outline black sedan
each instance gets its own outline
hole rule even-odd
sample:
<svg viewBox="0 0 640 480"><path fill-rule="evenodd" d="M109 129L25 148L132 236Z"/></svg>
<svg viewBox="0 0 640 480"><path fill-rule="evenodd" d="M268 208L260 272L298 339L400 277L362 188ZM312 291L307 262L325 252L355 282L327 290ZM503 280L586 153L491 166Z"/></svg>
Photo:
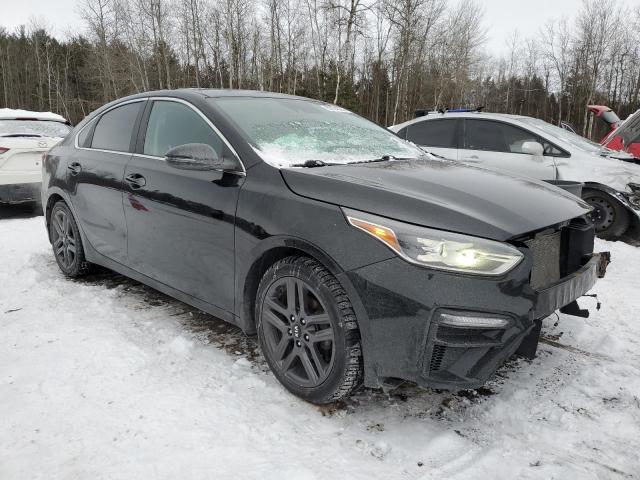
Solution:
<svg viewBox="0 0 640 480"><path fill-rule="evenodd" d="M317 404L337 401L364 384L373 388L405 378L423 385L457 390L481 385L511 353L535 353L541 320L557 309L580 314L574 300L590 289L606 268L606 255L593 254L593 229L583 217L591 208L575 196L546 184L434 158L384 129L344 109L318 101L271 93L242 91L182 90L143 93L110 103L87 117L43 162L43 203L49 236L59 268L70 278L87 273L94 263L108 267L239 326L248 334L257 334L265 356L276 377L294 394Z"/></svg>

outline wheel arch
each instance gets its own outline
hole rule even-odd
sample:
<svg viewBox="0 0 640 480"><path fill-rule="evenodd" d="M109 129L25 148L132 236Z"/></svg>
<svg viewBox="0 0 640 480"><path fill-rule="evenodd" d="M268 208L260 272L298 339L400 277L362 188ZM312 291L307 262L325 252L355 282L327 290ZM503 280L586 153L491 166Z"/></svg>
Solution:
<svg viewBox="0 0 640 480"><path fill-rule="evenodd" d="M50 234L50 226L51 212L55 204L59 201L63 201L69 208L74 216L76 216L71 205L63 191L57 189L53 189L49 192L46 203L43 206L43 213L44 213L47 232L48 239L51 241Z"/></svg>
<svg viewBox="0 0 640 480"><path fill-rule="evenodd" d="M597 182L585 181L584 184L584 188L592 189L601 191L613 196L616 198L623 198L620 193L615 189L606 185Z"/></svg>
<svg viewBox="0 0 640 480"><path fill-rule="evenodd" d="M626 233L633 231L640 233L640 214L631 207L622 193L615 189L606 185L596 182L584 182L584 188L600 191L609 195L615 199L624 207L628 214L630 219L630 225Z"/></svg>
<svg viewBox="0 0 640 480"><path fill-rule="evenodd" d="M298 255L310 257L317 261L327 268L333 275L337 276L344 271L331 256L316 246L302 239L287 237L272 237L256 252L250 265L241 279L239 291L236 297L242 300L238 310L239 316L239 325L246 334L252 335L256 333L256 325L254 311L255 301L259 284L266 271L276 262L291 255ZM346 290L350 290L348 286L344 286Z"/></svg>

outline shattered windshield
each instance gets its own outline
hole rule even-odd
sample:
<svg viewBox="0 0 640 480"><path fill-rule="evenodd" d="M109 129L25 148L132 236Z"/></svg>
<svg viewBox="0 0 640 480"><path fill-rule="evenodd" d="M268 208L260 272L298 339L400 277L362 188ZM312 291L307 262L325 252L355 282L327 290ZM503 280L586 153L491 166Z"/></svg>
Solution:
<svg viewBox="0 0 640 480"><path fill-rule="evenodd" d="M58 138L65 138L72 128L63 123L55 121L27 120L0 120L0 137L21 136L47 137Z"/></svg>
<svg viewBox="0 0 640 480"><path fill-rule="evenodd" d="M266 162L277 167L286 167L303 164L309 161L317 161L329 164L344 164L377 160L384 157L405 158L421 158L425 156L424 152L385 129L345 109L332 105L316 101L298 99L242 97L228 97L211 99L245 134L252 145Z"/></svg>

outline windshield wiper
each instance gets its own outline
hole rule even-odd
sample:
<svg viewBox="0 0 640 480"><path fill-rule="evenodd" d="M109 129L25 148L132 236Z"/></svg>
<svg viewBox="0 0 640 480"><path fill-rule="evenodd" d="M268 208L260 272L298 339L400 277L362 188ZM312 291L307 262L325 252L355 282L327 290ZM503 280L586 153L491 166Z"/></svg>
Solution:
<svg viewBox="0 0 640 480"><path fill-rule="evenodd" d="M417 157L399 157L392 155L384 155L380 157L372 159L359 161L350 162L347 164L361 164L365 163L384 162L402 160L414 160L419 158Z"/></svg>
<svg viewBox="0 0 640 480"><path fill-rule="evenodd" d="M338 165L345 165L341 163L330 163L320 160L310 159L312 160L307 160L302 163L289 165L292 167L297 167L314 168L327 166Z"/></svg>
<svg viewBox="0 0 640 480"><path fill-rule="evenodd" d="M441 159L447 160L447 158L443 156L430 151L426 151L426 153L435 157Z"/></svg>
<svg viewBox="0 0 640 480"><path fill-rule="evenodd" d="M382 155L381 157L372 159L349 162L348 163L349 165L354 164L363 164L367 163L384 162L395 160L401 160L405 158L402 158L396 157L392 155Z"/></svg>
<svg viewBox="0 0 640 480"><path fill-rule="evenodd" d="M289 165L292 167L301 167L312 168L328 166L332 166L360 164L379 162L386 162L394 160L408 160L416 157L396 157L392 155L384 155L378 158L356 161L340 163L335 163L327 162L320 160L311 159L301 163Z"/></svg>

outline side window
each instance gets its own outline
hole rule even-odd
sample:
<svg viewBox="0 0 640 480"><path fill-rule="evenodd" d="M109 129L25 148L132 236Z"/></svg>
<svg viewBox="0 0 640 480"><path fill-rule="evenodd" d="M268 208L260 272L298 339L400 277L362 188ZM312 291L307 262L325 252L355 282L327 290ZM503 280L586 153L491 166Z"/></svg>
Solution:
<svg viewBox="0 0 640 480"><path fill-rule="evenodd" d="M406 139L411 141L419 145L426 146L446 148L457 148L458 143L457 138L457 121L454 119L439 119L435 120L426 120L414 123L407 127Z"/></svg>
<svg viewBox="0 0 640 480"><path fill-rule="evenodd" d="M78 136L78 142L77 142L79 147L90 147L89 141L89 137L92 130L93 130L93 122L85 126Z"/></svg>
<svg viewBox="0 0 640 480"><path fill-rule="evenodd" d="M143 154L148 155L162 157L172 148L180 145L192 143L202 143L210 145L221 157L223 153L223 142L202 117L190 107L181 103L170 101L155 101L152 107L145 136Z"/></svg>
<svg viewBox="0 0 640 480"><path fill-rule="evenodd" d="M527 141L540 142L540 137L525 130L505 123L486 120L469 119L465 121L465 149L480 150L509 153L522 153L522 144Z"/></svg>
<svg viewBox="0 0 640 480"><path fill-rule="evenodd" d="M99 119L94 131L91 146L91 148L125 152L130 151L130 147L131 139L136 120L143 102L136 102L117 107L107 112Z"/></svg>
<svg viewBox="0 0 640 480"><path fill-rule="evenodd" d="M539 139L540 143L542 143L544 150L544 156L561 157L568 157L569 155L544 139Z"/></svg>

